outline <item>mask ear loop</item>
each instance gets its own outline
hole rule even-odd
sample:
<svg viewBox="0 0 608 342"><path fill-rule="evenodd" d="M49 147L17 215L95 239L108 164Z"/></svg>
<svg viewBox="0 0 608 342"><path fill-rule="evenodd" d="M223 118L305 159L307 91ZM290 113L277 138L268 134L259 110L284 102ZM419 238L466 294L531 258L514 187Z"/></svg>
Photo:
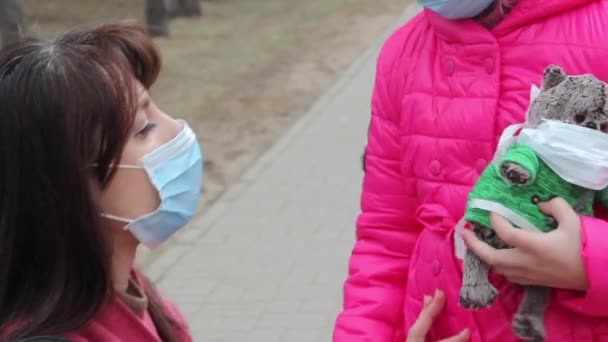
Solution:
<svg viewBox="0 0 608 342"><path fill-rule="evenodd" d="M126 223L124 230L128 230L128 228L127 228L129 224L135 221L134 219L130 219L123 217L110 214L102 213L100 213L100 216L105 218L124 223ZM116 165L116 168L122 169L143 170L144 168L140 166L124 164L118 164L120 165ZM97 167L100 165L98 164L92 164L89 166L93 167Z"/></svg>
<svg viewBox="0 0 608 342"><path fill-rule="evenodd" d="M139 169L144 169L144 167L140 166L124 164L120 164L115 166L117 167L115 168L120 169L136 169L141 170Z"/></svg>
<svg viewBox="0 0 608 342"><path fill-rule="evenodd" d="M140 166L125 164L121 164L114 166L118 169L134 169L141 170L146 169L142 166ZM92 164L90 164L89 167L94 168L99 167L100 165L96 163Z"/></svg>
<svg viewBox="0 0 608 342"><path fill-rule="evenodd" d="M464 242L463 238L463 234L464 228L466 224L466 220L463 216L460 221L456 224L455 228L454 237L454 249L455 255L459 260L464 260L466 254L467 248Z"/></svg>
<svg viewBox="0 0 608 342"><path fill-rule="evenodd" d="M536 84L532 84L530 92L530 100L528 109L526 110L525 117L525 123L527 124L529 121L529 117L532 105L541 92L541 90Z"/></svg>
<svg viewBox="0 0 608 342"><path fill-rule="evenodd" d="M135 221L133 220L135 219L130 219L122 217L109 214L102 213L99 215L105 218L120 222L125 223L128 225L129 224ZM126 227L125 225L125 230L127 230Z"/></svg>

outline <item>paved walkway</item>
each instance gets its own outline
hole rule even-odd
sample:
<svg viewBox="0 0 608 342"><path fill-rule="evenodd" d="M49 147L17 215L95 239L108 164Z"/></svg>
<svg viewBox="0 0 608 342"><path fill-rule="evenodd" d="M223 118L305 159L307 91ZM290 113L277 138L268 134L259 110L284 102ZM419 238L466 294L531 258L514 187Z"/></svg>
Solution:
<svg viewBox="0 0 608 342"><path fill-rule="evenodd" d="M346 276L348 256L354 241L354 224L358 211L360 187L362 176L360 157L364 147L369 116L369 105L376 58L383 37L358 60L329 92L204 215L181 233L171 247L145 271L183 311L189 321L195 341L216 342L299 342L330 342L333 323L342 301L342 284ZM408 9L400 21L403 22L419 9L415 6Z"/></svg>

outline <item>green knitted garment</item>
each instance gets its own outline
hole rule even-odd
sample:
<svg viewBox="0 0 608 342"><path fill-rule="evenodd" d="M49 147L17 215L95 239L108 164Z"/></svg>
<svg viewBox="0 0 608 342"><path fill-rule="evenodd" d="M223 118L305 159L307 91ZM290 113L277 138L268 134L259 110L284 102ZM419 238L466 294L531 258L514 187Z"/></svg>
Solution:
<svg viewBox="0 0 608 342"><path fill-rule="evenodd" d="M508 149L500 163L507 162L515 163L527 169L532 177L532 181L526 185L514 185L507 182L499 173L500 166L494 165L489 165L480 177L469 196L465 217L467 221L481 224L487 227L491 227L490 220L490 211L470 207L472 199L481 199L499 203L510 209L517 214L542 231L547 232L553 229L546 223L546 216L537 208L537 201L545 201L555 197L562 197L573 207L577 205L586 189L564 181L541 160L532 149L520 144L513 144ZM608 203L608 197L607 190L603 190L589 199L580 215L592 216L594 200L598 200L604 204Z"/></svg>

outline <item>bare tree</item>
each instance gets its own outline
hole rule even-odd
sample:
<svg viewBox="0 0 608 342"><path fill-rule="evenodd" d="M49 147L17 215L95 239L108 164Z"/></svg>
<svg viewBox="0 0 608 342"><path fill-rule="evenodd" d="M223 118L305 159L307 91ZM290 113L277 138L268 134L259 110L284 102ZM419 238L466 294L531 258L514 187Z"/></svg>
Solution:
<svg viewBox="0 0 608 342"><path fill-rule="evenodd" d="M2 46L5 46L14 42L18 41L21 37L24 31L23 4L21 0L0 0L0 28L2 40Z"/></svg>
<svg viewBox="0 0 608 342"><path fill-rule="evenodd" d="M169 11L172 17L195 17L202 16L202 12L200 0L168 0Z"/></svg>
<svg viewBox="0 0 608 342"><path fill-rule="evenodd" d="M146 0L145 8L147 27L148 31L151 35L156 37L161 36L169 36L169 12L165 0Z"/></svg>

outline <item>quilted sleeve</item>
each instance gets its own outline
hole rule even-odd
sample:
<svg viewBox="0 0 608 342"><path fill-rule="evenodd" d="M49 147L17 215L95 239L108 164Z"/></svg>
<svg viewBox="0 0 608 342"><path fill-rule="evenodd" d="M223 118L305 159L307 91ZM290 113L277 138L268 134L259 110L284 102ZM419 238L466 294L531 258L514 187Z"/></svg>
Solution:
<svg viewBox="0 0 608 342"><path fill-rule="evenodd" d="M577 313L589 316L600 317L608 317L608 252L608 233L608 222L598 218L582 217L581 220L582 225L581 234L582 241L581 252L587 275L589 287L586 291L571 291L561 290L557 291L557 299L560 305L564 306ZM607 218L607 210L598 208L597 216Z"/></svg>
<svg viewBox="0 0 608 342"><path fill-rule="evenodd" d="M344 306L336 321L333 342L382 341L392 341L396 338L404 339L402 330L404 319L404 295L410 257L420 230L414 215L417 204L414 194L408 192L401 173L402 151L400 144L401 134L399 122L400 111L397 104L401 101L390 90L396 88L390 79L396 74L391 72L392 63L387 55L395 52L385 46L378 61L375 85L372 101L372 112L364 164L365 173L361 198L361 212L357 221L356 240L349 264L349 274L344 286Z"/></svg>

